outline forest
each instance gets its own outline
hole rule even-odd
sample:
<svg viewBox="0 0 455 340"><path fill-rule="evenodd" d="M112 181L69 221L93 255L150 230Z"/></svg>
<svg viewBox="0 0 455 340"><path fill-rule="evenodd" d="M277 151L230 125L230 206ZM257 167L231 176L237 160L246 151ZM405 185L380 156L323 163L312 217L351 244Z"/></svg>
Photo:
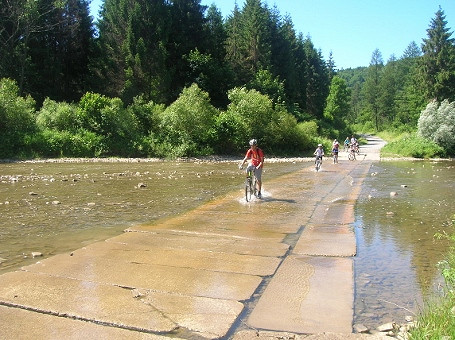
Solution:
<svg viewBox="0 0 455 340"><path fill-rule="evenodd" d="M2 0L0 17L0 159L13 159L59 157L159 157L168 158L213 155L238 155L244 152L250 138L256 138L267 155L284 156L306 155L320 142L329 150L333 139L343 140L354 133L375 133L394 136L395 141L388 144L389 152L414 157L439 157L455 155L455 41L442 8L437 9L420 44L412 41L400 57L392 56L385 62L379 49L372 51L370 66L338 70L332 54L326 61L309 36L297 32L289 15L282 16L277 7L271 8L260 0L245 0L241 7L236 4L230 15L224 19L216 5L202 6L199 0L104 0L97 22L89 14L89 0Z"/></svg>

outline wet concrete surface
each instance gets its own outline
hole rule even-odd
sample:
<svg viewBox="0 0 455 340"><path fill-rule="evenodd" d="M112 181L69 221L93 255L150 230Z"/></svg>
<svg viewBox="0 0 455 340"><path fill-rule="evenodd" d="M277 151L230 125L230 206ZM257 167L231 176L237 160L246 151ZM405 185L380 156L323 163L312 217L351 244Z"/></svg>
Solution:
<svg viewBox="0 0 455 340"><path fill-rule="evenodd" d="M264 183L264 199L245 204L240 190L218 198L182 215L166 219L153 224L131 227L123 234L103 242L96 243L70 253L58 255L0 276L0 325L4 339L81 339L88 336L103 339L157 339L166 338L189 339L238 339L279 337L276 332L291 332L294 337L311 335L325 340L327 334L339 334L352 337L353 301L353 257L355 253L355 238L352 228L354 204L371 163L379 159L381 141L371 140L371 146L364 146L356 161L348 161L343 152L337 165L327 158L320 171L316 173L311 162L302 165L302 170Z"/></svg>

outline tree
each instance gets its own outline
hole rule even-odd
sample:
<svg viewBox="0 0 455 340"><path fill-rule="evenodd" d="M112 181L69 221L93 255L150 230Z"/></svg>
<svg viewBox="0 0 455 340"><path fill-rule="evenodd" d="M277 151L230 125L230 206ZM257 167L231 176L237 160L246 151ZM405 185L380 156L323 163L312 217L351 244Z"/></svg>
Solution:
<svg viewBox="0 0 455 340"><path fill-rule="evenodd" d="M93 40L94 32L91 18L89 14L89 2L85 0L66 0L61 2L61 6L41 15L42 28L47 26L47 30L36 32L29 41L30 69L27 75L27 81L29 90L40 104L46 96L55 100L64 101L78 101L87 89L87 80L89 76L89 62L93 54Z"/></svg>
<svg viewBox="0 0 455 340"><path fill-rule="evenodd" d="M364 89L365 93L365 98L372 120L373 118L374 125L377 131L379 131L380 115L379 96L380 98L381 91L380 87L381 73L383 66L383 62L382 55L378 48L373 51L373 52L369 67Z"/></svg>
<svg viewBox="0 0 455 340"><path fill-rule="evenodd" d="M191 76L192 72L187 61L181 56L187 56L197 48L202 54L210 54L209 49L210 38L207 29L207 21L204 15L207 6L200 6L200 0L170 0L170 39L168 40L167 49L168 54L167 61L167 67L171 81L171 101L174 101L179 95L184 87L189 87L195 81Z"/></svg>
<svg viewBox="0 0 455 340"><path fill-rule="evenodd" d="M393 54L384 67L382 71L382 75L380 80L379 89L380 93L378 99L378 108L382 118L388 123L394 120L396 115L396 103L395 101L397 96L398 90L397 86L398 82L397 76L398 74L398 69L397 62Z"/></svg>
<svg viewBox="0 0 455 340"><path fill-rule="evenodd" d="M163 0L151 1L106 0L101 11L101 16L98 24L99 36L97 43L99 57L94 63L93 68L98 71L99 83L98 92L114 97L121 97L126 104L131 103L134 97L138 95L143 95L145 100L152 100L159 103L168 102L172 92L171 88L171 75L168 71L168 49L171 21L169 8Z"/></svg>
<svg viewBox="0 0 455 340"><path fill-rule="evenodd" d="M330 123L333 127L339 130L343 130L346 127L345 122L346 122L350 112L350 91L348 88L345 80L338 76L334 76L331 82L329 94L327 98L327 103L324 112L324 117L325 121Z"/></svg>
<svg viewBox="0 0 455 340"><path fill-rule="evenodd" d="M422 46L423 56L419 61L421 85L424 94L427 100L436 99L439 101L446 99L455 100L455 88L453 85L455 82L455 52L454 39L450 38L452 34L446 26L447 22L445 19L445 13L440 7L436 14L435 18L433 18L427 31L428 38L424 39Z"/></svg>

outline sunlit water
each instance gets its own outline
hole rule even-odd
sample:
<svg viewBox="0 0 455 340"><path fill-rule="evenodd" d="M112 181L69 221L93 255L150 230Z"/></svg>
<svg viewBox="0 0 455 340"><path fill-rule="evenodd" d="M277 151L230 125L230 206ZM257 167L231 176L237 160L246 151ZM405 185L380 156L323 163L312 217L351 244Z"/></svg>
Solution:
<svg viewBox="0 0 455 340"><path fill-rule="evenodd" d="M242 195L244 175L237 167L237 162L134 162L119 162L53 163L12 163L0 164L0 274L37 261L30 254L38 251L46 257L80 248L85 245L117 235L131 225L146 223L183 213L217 197L239 190L239 202L244 202ZM371 328L388 321L403 322L405 316L418 312L424 298L437 290L442 281L436 266L448 250L447 242L435 240L435 233L452 232L451 220L455 212L455 174L453 162L401 161L374 163L366 179L356 207L355 227L358 251L355 260L355 323L361 323ZM301 169L302 163L268 163L263 175L266 180ZM390 196L390 192L397 192L396 196Z"/></svg>
<svg viewBox="0 0 455 340"><path fill-rule="evenodd" d="M355 260L356 290L355 297L355 322L373 328L383 323L392 321L405 323L405 316L413 316L422 306L423 301L436 292L442 292L442 279L436 264L443 260L449 246L447 241L437 240L434 236L438 233L452 233L452 220L455 213L455 167L453 162L407 161L376 162L372 167L369 176L365 179L361 195L356 205L356 218L355 227L358 251Z"/></svg>
<svg viewBox="0 0 455 340"><path fill-rule="evenodd" d="M0 274L37 261L31 257L32 252L42 253L45 257L73 250L88 244L117 235L131 225L153 222L159 219L180 214L228 192L239 190L240 199L245 175L238 168L238 162L140 162L134 161L129 163L122 162L48 163L12 163L0 164ZM268 163L264 170L264 177L270 179L301 168L302 164L282 163Z"/></svg>

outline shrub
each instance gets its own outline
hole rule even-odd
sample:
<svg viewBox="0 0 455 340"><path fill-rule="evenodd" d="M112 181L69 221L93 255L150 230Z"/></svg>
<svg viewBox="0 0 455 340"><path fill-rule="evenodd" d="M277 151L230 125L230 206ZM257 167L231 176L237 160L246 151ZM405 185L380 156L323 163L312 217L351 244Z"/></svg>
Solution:
<svg viewBox="0 0 455 340"><path fill-rule="evenodd" d="M6 158L15 156L25 146L25 142L27 135L32 134L36 131L35 112L35 101L29 96L24 98L19 95L19 89L17 85L13 80L7 79L0 79L0 158Z"/></svg>
<svg viewBox="0 0 455 340"><path fill-rule="evenodd" d="M164 133L164 139L171 148L172 152L175 156L182 156L205 155L213 152L212 148L215 138L215 121L219 111L210 103L210 99L207 92L202 91L195 83L191 86L184 89L177 100L173 103L162 113L161 128Z"/></svg>
<svg viewBox="0 0 455 340"><path fill-rule="evenodd" d="M60 131L74 131L78 128L77 123L77 106L73 104L69 104L65 102L56 102L46 97L36 119L38 127L42 129L54 129Z"/></svg>
<svg viewBox="0 0 455 340"><path fill-rule="evenodd" d="M105 142L106 148L102 148L107 154L127 156L135 153L134 146L139 138L137 117L123 107L123 102L118 98L109 98L99 94L93 93L87 93L81 99L79 103L78 114L78 126L87 131L92 132L102 137Z"/></svg>
<svg viewBox="0 0 455 340"><path fill-rule="evenodd" d="M422 111L418 121L418 135L424 138L431 140L442 147L447 151L451 153L455 152L455 102L449 103L449 100L445 100L439 105L437 101L433 101L427 105L427 107Z"/></svg>

